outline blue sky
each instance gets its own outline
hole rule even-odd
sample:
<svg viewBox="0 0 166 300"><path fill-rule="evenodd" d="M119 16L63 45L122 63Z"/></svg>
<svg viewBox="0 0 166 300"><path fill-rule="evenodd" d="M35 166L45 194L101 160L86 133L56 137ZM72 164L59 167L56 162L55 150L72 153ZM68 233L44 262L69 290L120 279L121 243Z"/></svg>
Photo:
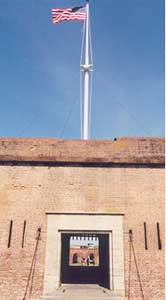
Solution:
<svg viewBox="0 0 166 300"><path fill-rule="evenodd" d="M0 55L0 136L13 137L50 137L70 139L80 139L80 113L79 102L80 88L79 69L82 32L82 22L65 22L58 25L51 24L51 7L71 7L85 4L84 0L13 0L0 0L0 24L1 32ZM164 136L164 0L90 0L94 66L91 125L91 139L112 139L119 136Z"/></svg>

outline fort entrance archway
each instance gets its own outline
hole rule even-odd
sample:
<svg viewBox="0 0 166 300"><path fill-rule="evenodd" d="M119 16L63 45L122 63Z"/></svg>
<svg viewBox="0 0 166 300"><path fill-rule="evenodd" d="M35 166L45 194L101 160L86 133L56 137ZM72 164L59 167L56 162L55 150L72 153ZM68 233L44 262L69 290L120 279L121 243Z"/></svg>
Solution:
<svg viewBox="0 0 166 300"><path fill-rule="evenodd" d="M80 233L62 233L61 236L61 283L90 284L98 284L109 289L110 287L109 270L110 266L109 259L109 234L91 232L87 233L82 232Z"/></svg>
<svg viewBox="0 0 166 300"><path fill-rule="evenodd" d="M44 286L44 295L53 294L59 287L62 283L97 284L108 288L118 295L124 296L124 266L123 243L123 213L61 213L47 212L47 230L46 253L45 267Z"/></svg>

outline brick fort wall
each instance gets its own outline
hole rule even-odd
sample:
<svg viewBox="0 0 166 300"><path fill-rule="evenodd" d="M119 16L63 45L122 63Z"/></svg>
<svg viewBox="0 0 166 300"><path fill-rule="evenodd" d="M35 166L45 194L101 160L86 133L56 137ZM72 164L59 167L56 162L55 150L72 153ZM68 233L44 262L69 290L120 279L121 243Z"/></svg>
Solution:
<svg viewBox="0 0 166 300"><path fill-rule="evenodd" d="M46 211L69 212L124 212L124 229L125 283L125 292L127 297L129 290L128 286L129 270L129 238L128 231L132 228L133 236L133 242L142 285L146 300L161 300L164 296L164 164L163 139L143 139L129 138L114 142L86 142L78 141L77 149L72 150L73 144L77 144L77 141L61 141L57 146L57 141L38 140L0 139L0 300L11 300L22 299L26 286L35 246L37 228L41 226L41 238L39 245L30 293L32 297L42 295L43 287L46 239L47 224L46 219ZM142 300L135 264L132 256L131 267L131 283L130 287L131 299L136 300ZM13 222L10 247L8 248L10 223L12 219ZM157 222L159 226L161 242L161 249L159 249L157 230ZM26 223L24 246L22 249L23 229L24 220ZM147 233L147 250L145 246L144 223L146 223ZM36 149L34 157L31 153ZM135 149L134 154L131 149Z"/></svg>

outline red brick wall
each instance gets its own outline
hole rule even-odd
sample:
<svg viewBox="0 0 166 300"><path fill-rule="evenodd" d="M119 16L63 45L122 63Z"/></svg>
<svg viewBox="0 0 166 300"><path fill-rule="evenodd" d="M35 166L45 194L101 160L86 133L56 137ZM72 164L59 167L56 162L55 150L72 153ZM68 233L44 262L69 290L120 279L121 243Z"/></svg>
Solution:
<svg viewBox="0 0 166 300"><path fill-rule="evenodd" d="M32 292L32 296L42 295L44 270L46 238L46 211L91 211L106 212L117 211L124 212L124 239L125 269L126 295L128 294L129 247L128 229L133 229L133 238L135 251L144 293L146 300L163 300L164 278L164 171L162 168L134 166L130 167L101 167L61 166L48 167L46 166L20 166L0 165L0 300L15 300L23 298L31 263L36 241L36 230L40 225L42 228L42 238L39 244ZM131 289L131 300L142 300L136 271L132 256ZM162 250L158 250L156 227L156 222L160 223L162 246ZM7 249L9 226L10 220L13 220L13 231L11 243L11 247ZM144 243L143 222L147 223L148 250L145 250ZM24 220L28 221L25 236L25 248L21 248L23 224Z"/></svg>
<svg viewBox="0 0 166 300"><path fill-rule="evenodd" d="M99 248L97 247L91 249L87 248L80 248L72 246L71 248L70 246L70 254L69 259L70 265L73 264L73 255L76 253L78 257L78 264L82 264L82 258L86 259L85 260L84 266L85 265L87 265L87 259L92 253L94 256L94 265L97 265L98 267L99 261Z"/></svg>
<svg viewBox="0 0 166 300"><path fill-rule="evenodd" d="M164 163L164 153L165 143L164 138L154 137L122 137L111 140L72 140L37 138L0 138L0 160L7 161L16 161L61 162L100 162L106 163L110 162L117 163Z"/></svg>

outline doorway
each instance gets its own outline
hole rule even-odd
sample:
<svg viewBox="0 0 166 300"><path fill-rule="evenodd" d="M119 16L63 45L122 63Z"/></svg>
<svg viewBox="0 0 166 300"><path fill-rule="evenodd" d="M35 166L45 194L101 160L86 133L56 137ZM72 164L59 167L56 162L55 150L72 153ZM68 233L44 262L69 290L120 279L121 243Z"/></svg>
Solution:
<svg viewBox="0 0 166 300"><path fill-rule="evenodd" d="M47 212L47 229L46 252L45 266L44 283L44 295L52 294L60 287L62 282L66 283L75 282L73 283L81 282L96 283L113 291L119 295L124 295L125 291L124 277L123 228L123 213L101 213L103 212L95 213L79 213ZM70 237L76 235L83 235L89 234L89 240L91 235L98 236L99 244L99 266L97 266L95 258L94 261L95 266L93 266L93 257L90 258L89 267L81 268L78 266L79 258L74 257L74 262L75 268L69 265ZM87 261L82 260L82 264L86 265ZM73 255L78 252L74 251ZM100 269L100 273L96 271Z"/></svg>
<svg viewBox="0 0 166 300"><path fill-rule="evenodd" d="M110 288L109 268L110 264L109 259L109 234L103 233L97 233L92 232L86 233L83 232L79 233L75 233L61 233L61 283L82 284L98 284L106 288Z"/></svg>

